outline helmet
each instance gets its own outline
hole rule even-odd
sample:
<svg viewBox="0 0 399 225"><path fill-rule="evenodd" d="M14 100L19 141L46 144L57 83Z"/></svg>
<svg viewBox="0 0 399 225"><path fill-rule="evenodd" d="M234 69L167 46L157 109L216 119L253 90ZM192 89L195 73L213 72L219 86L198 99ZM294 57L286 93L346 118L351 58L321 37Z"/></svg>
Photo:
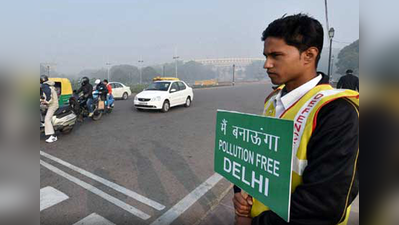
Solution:
<svg viewBox="0 0 399 225"><path fill-rule="evenodd" d="M40 82L41 84L48 81L48 76L44 75L41 75L40 78Z"/></svg>
<svg viewBox="0 0 399 225"><path fill-rule="evenodd" d="M87 77L83 77L81 81L81 85L84 86L89 83L89 78Z"/></svg>
<svg viewBox="0 0 399 225"><path fill-rule="evenodd" d="M101 83L101 80L100 79L96 79L95 82L96 86L97 85Z"/></svg>

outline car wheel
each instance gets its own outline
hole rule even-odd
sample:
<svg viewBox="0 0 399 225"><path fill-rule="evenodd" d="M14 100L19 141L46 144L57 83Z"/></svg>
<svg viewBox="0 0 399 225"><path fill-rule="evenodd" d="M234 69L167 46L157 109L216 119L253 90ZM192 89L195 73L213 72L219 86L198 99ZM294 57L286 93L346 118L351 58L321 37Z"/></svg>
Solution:
<svg viewBox="0 0 399 225"><path fill-rule="evenodd" d="M164 112L164 113L169 111L170 107L170 104L168 100L166 100L163 104L162 108L162 112Z"/></svg>
<svg viewBox="0 0 399 225"><path fill-rule="evenodd" d="M185 105L185 107L190 107L191 105L191 98L189 97L187 97Z"/></svg>
<svg viewBox="0 0 399 225"><path fill-rule="evenodd" d="M122 97L123 100L127 100L128 98L128 93L125 92Z"/></svg>

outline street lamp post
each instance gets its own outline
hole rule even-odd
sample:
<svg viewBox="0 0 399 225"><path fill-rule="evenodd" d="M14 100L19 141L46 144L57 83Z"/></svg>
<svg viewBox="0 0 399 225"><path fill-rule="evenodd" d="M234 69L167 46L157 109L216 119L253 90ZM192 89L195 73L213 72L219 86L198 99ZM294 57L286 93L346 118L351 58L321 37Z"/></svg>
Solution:
<svg viewBox="0 0 399 225"><path fill-rule="evenodd" d="M235 83L235 64L233 64L233 80L232 84L234 87Z"/></svg>
<svg viewBox="0 0 399 225"><path fill-rule="evenodd" d="M174 56L173 59L175 59L175 77L177 78L178 77L177 72L177 61L179 58L179 56Z"/></svg>
<svg viewBox="0 0 399 225"><path fill-rule="evenodd" d="M165 77L165 64L163 64L162 75L162 77Z"/></svg>
<svg viewBox="0 0 399 225"><path fill-rule="evenodd" d="M331 77L332 73L331 75L331 64L332 48L332 41L335 33L335 29L332 27L331 27L328 33L330 41L329 52L328 69L328 77L330 82Z"/></svg>
<svg viewBox="0 0 399 225"><path fill-rule="evenodd" d="M111 63L106 63L106 65L108 68L107 73L107 77L109 83L110 81L110 71Z"/></svg>
<svg viewBox="0 0 399 225"><path fill-rule="evenodd" d="M332 77L334 73L334 62L335 58L333 54L332 56L331 61L331 80L333 80L333 77Z"/></svg>
<svg viewBox="0 0 399 225"><path fill-rule="evenodd" d="M144 63L144 61L143 60L139 60L138 63L140 63L140 84L142 84L142 63Z"/></svg>
<svg viewBox="0 0 399 225"><path fill-rule="evenodd" d="M48 71L43 71L43 73L47 73L47 75L49 78L51 74L51 70L52 68L54 72L55 65L56 66L58 65L55 63L40 63L41 67L45 68Z"/></svg>

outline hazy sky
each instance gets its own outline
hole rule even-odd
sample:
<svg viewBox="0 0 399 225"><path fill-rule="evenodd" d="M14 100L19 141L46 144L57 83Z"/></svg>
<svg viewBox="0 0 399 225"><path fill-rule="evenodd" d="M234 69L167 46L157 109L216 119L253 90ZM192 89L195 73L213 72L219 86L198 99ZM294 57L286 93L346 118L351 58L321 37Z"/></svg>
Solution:
<svg viewBox="0 0 399 225"><path fill-rule="evenodd" d="M57 62L57 71L64 73L76 73L84 69L88 69L105 67L106 62L117 64L126 63L136 65L141 56L147 65L172 61L176 50L178 56L183 60L206 58L233 57L262 57L263 44L260 40L261 34L270 22L284 14L307 13L319 20L325 26L324 0L173 0L38 0L28 3L26 11L39 13L38 27L34 32L39 35L39 42L38 49L40 62ZM329 22L336 30L334 47L342 47L359 38L359 0L329 0ZM16 1L8 1L2 4L18 6Z"/></svg>

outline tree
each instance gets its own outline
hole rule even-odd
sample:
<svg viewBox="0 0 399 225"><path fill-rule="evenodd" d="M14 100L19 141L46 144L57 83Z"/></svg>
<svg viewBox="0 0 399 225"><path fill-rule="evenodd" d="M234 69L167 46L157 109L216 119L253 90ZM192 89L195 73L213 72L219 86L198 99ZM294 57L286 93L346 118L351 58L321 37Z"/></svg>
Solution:
<svg viewBox="0 0 399 225"><path fill-rule="evenodd" d="M160 74L153 68L148 66L148 67L143 68L142 71L142 81L145 83L150 83L154 77L160 76Z"/></svg>
<svg viewBox="0 0 399 225"><path fill-rule="evenodd" d="M111 81L117 81L126 84L130 84L139 83L140 80L139 75L139 70L137 67L130 65L115 65L117 66L113 66L110 70L110 77Z"/></svg>
<svg viewBox="0 0 399 225"><path fill-rule="evenodd" d="M40 65L40 75L48 75L48 68L47 68L41 64Z"/></svg>
<svg viewBox="0 0 399 225"><path fill-rule="evenodd" d="M200 63L198 63L194 61L190 61L185 63L182 61L178 61L177 64L178 69L177 67L178 78L187 82L193 82L197 80L200 80L215 79L216 77L217 72L212 69L211 66L207 66ZM157 73L161 76L163 76L162 71L164 67L164 76L167 77L175 77L176 71L176 66L175 62L171 63L167 63L162 65L155 66L154 68L156 69Z"/></svg>
<svg viewBox="0 0 399 225"><path fill-rule="evenodd" d="M267 76L266 70L264 68L263 69L265 61L255 61L245 67L246 80L255 80L253 79L260 80L265 79Z"/></svg>
<svg viewBox="0 0 399 225"><path fill-rule="evenodd" d="M337 73L343 75L344 75L347 69L351 69L355 72L353 73L358 73L359 69L359 39L351 44L345 47L339 52L338 57L338 62L336 63L337 69Z"/></svg>
<svg viewBox="0 0 399 225"><path fill-rule="evenodd" d="M203 64L192 61L190 61L186 63L179 66L178 71L178 76L179 78L188 82L192 82L198 80L202 80L215 79L216 77L216 72L214 71L208 66L203 65Z"/></svg>

